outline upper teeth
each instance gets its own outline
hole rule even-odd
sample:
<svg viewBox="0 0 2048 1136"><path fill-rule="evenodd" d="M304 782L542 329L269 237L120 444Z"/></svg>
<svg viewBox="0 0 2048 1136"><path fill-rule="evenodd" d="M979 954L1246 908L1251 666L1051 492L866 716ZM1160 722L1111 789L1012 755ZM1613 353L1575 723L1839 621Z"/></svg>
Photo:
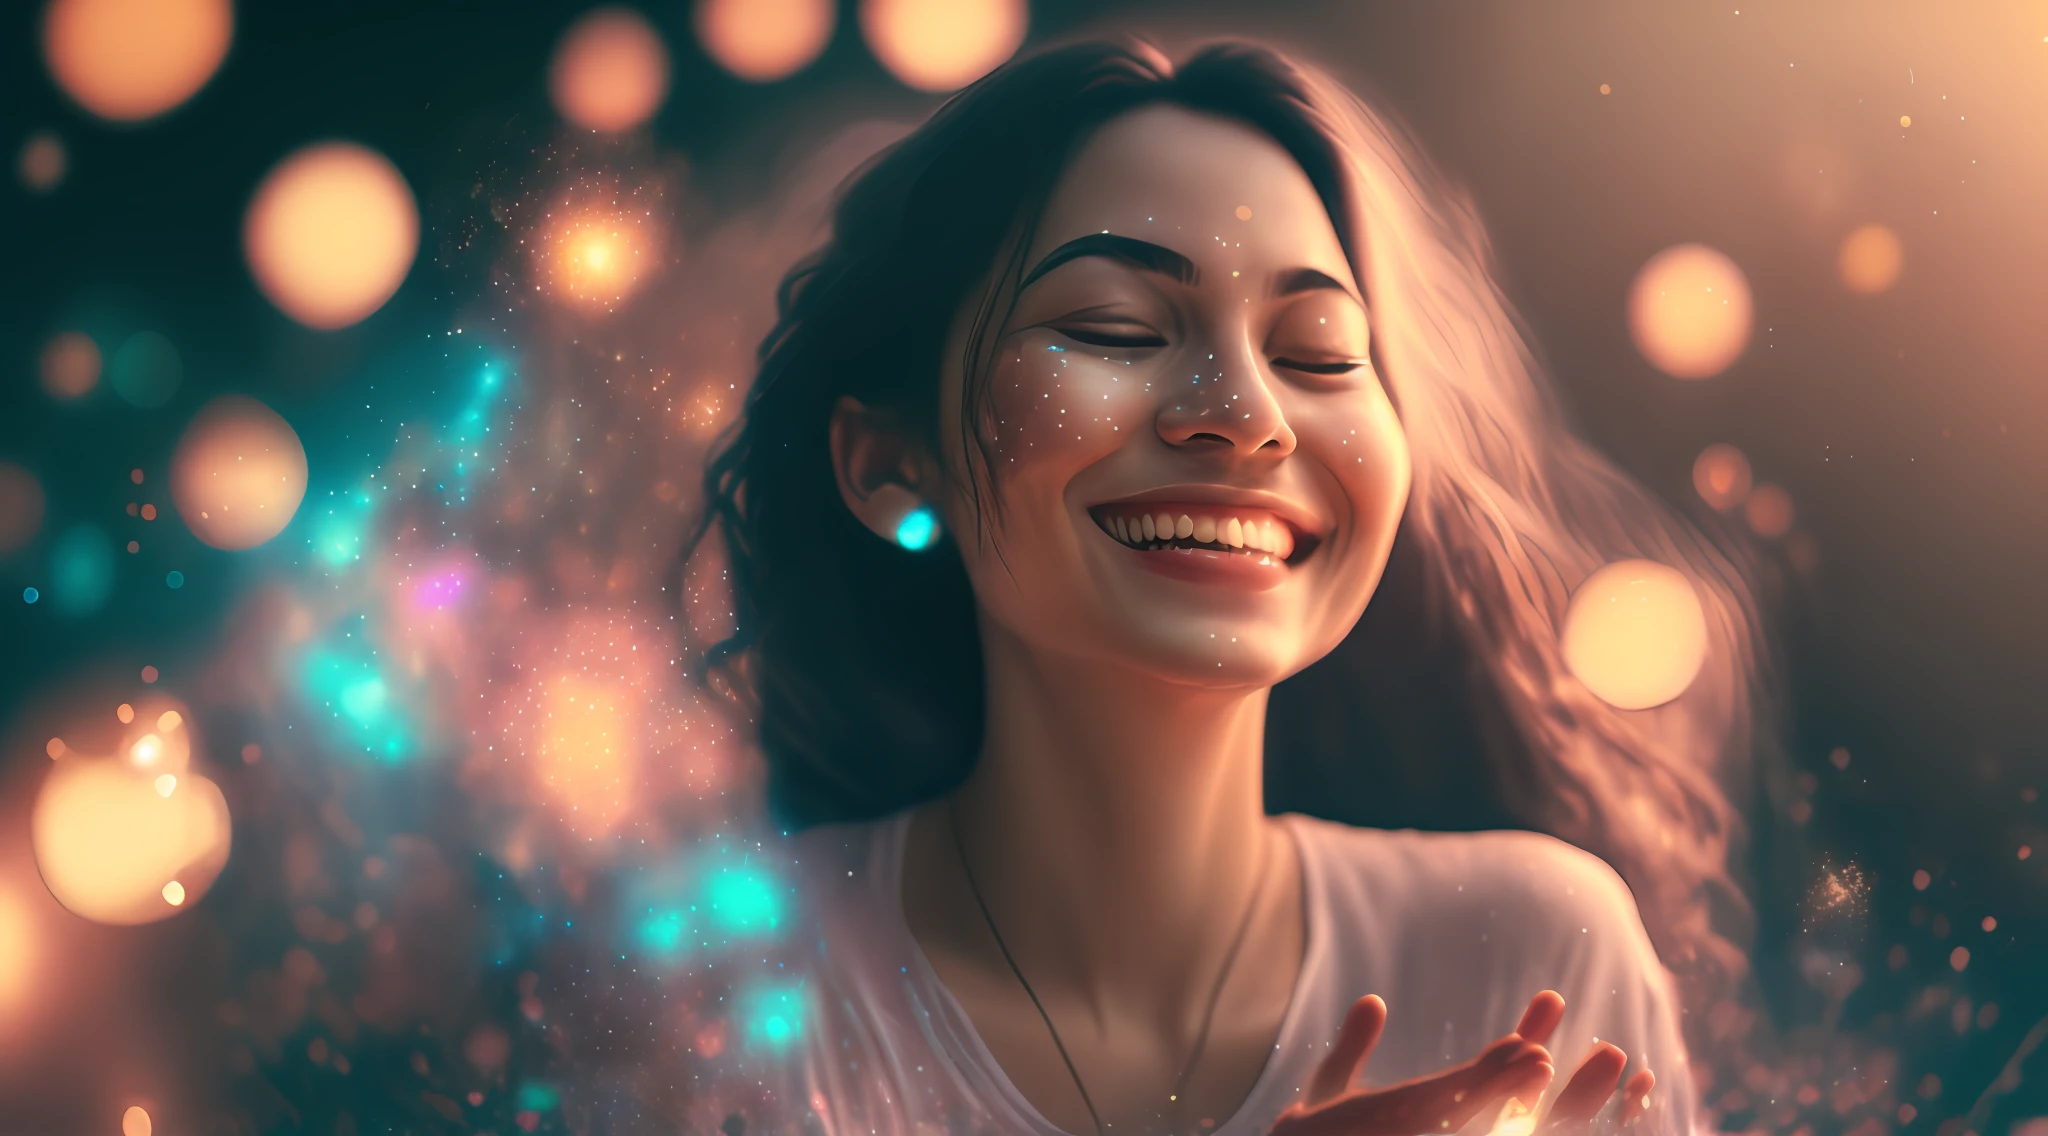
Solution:
<svg viewBox="0 0 2048 1136"><path fill-rule="evenodd" d="M1138 547L1171 541L1189 541L1267 553L1283 561L1294 551L1294 538L1289 525L1263 510L1189 511L1158 507L1114 507L1102 515L1102 526L1124 543Z"/></svg>

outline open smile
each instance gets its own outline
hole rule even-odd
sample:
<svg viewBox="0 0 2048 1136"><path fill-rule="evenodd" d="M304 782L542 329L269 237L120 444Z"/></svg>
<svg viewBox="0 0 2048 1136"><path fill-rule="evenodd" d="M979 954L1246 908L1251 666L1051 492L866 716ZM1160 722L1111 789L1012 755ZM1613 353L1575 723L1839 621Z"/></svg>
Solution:
<svg viewBox="0 0 2048 1136"><path fill-rule="evenodd" d="M1273 578L1273 582L1311 555L1322 538L1317 529L1263 502L1179 500L1150 494L1093 506L1089 513L1099 528L1125 547L1144 553L1205 553L1201 556L1145 557L1146 565L1179 577L1205 578L1220 570L1238 576L1245 569L1264 569L1251 574L1250 579Z"/></svg>

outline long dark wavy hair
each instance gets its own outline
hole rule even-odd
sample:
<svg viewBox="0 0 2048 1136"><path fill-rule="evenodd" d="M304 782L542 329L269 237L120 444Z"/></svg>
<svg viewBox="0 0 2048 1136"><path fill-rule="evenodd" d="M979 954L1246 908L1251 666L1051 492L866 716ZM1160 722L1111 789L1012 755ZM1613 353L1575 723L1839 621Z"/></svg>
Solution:
<svg viewBox="0 0 2048 1136"><path fill-rule="evenodd" d="M1386 575L1360 624L1332 654L1274 689L1267 723L1268 803L1362 824L1459 829L1518 827L1550 833L1604 857L1631 885L1656 944L1695 1004L1742 974L1748 909L1730 873L1760 720L1759 627L1746 559L1713 541L1568 431L1520 324L1494 281L1489 248L1472 205L1431 167L1406 132L1326 75L1271 48L1233 40L1200 47L1178 63L1144 41L1059 46L1007 64L947 101L927 122L865 163L840 189L827 242L787 274L743 414L710 459L694 556L718 537L730 570L738 633L710 650L708 673L743 703L758 728L772 807L787 826L877 817L947 792L971 772L983 731L983 679L973 593L955 550L911 554L876 538L843 507L830 461L827 423L841 395L903 414L939 453L941 430L956 429L977 453L988 346L1000 338L1033 224L1070 155L1096 126L1142 105L1168 103L1241 121L1271 136L1301 165L1318 192L1368 299L1376 369L1386 382L1413 454L1413 487ZM1683 698L1653 712L1620 712L1594 697L1564 666L1558 630L1572 588L1603 563L1637 555L1679 568L1694 581L1707 611L1712 651L1703 672ZM964 305L973 311L960 420L939 421L941 352Z"/></svg>

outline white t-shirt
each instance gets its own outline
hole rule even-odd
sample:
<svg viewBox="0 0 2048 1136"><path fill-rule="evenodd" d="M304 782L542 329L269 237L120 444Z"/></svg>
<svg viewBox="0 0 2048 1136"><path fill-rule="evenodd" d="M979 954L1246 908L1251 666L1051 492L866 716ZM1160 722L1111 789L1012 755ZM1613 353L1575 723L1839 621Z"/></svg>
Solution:
<svg viewBox="0 0 2048 1136"><path fill-rule="evenodd" d="M1531 996L1552 988L1566 999L1565 1019L1549 1044L1561 1070L1552 1094L1597 1037L1628 1052L1630 1074L1647 1064L1658 1076L1645 1133L1690 1136L1694 1095L1669 985L1625 884L1603 861L1553 838L1524 832L1440 833L1362 829L1290 814L1282 819L1299 847L1307 930L1304 959L1270 1059L1236 1114L1216 1120L1215 1136L1260 1136L1306 1086L1356 997L1376 992L1389 1004L1389 1023L1366 1069L1366 1084L1390 1084L1462 1062L1514 1027ZM832 1136L1063 1135L1019 1094L925 957L903 918L900 885L908 812L873 823L814 829L797 837L798 873L816 938L804 980L806 1021L782 1095L786 1104L808 1101L806 1128Z"/></svg>

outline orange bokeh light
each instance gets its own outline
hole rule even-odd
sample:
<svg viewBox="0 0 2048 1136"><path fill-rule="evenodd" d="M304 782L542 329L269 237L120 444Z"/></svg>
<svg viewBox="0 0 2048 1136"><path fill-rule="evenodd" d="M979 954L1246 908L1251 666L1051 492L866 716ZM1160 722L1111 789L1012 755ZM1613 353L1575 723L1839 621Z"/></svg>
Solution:
<svg viewBox="0 0 2048 1136"><path fill-rule="evenodd" d="M170 471L170 490L180 516L198 538L212 547L231 550L253 548L276 536L290 521L303 498L309 476L305 449L290 425L263 403L237 394L215 398L189 423L175 450Z"/></svg>
<svg viewBox="0 0 2048 1136"><path fill-rule="evenodd" d="M1740 450L1730 444L1718 443L1704 449L1694 463L1692 474L1694 487L1702 499L1715 510L1724 512L1742 504L1749 494L1752 484L1752 471L1749 461Z"/></svg>
<svg viewBox="0 0 2048 1136"><path fill-rule="evenodd" d="M1791 531L1795 518L1794 503L1789 493L1781 487L1770 483L1760 483L1753 488L1744 504L1745 517L1752 530L1761 536L1773 539L1782 537Z"/></svg>
<svg viewBox="0 0 2048 1136"><path fill-rule="evenodd" d="M1637 274L1628 299L1628 317L1633 340L1646 359L1663 372L1682 379L1702 379L1721 373L1739 357L1749 341L1752 325L1752 297L1744 274L1728 257L1701 244L1680 244L1654 255Z"/></svg>
<svg viewBox="0 0 2048 1136"><path fill-rule="evenodd" d="M771 82L788 77L814 62L829 43L836 24L836 6L832 0L698 0L692 17L696 34L706 53L732 74L752 82Z"/></svg>
<svg viewBox="0 0 2048 1136"><path fill-rule="evenodd" d="M69 753L53 762L34 806L31 833L38 868L52 895L74 914L107 924L136 924L165 919L206 892L226 862L231 841L231 824L225 799L213 781L189 772L165 775L155 759L142 768L139 758L91 758ZM175 881L177 902L170 901L167 886ZM148 735L132 749L146 748Z"/></svg>
<svg viewBox="0 0 2048 1136"><path fill-rule="evenodd" d="M611 134L632 129L644 123L666 99L669 81L669 55L658 34L638 13L622 8L602 8L585 15L566 31L557 46L549 70L549 92L557 110L568 122L584 128Z"/></svg>
<svg viewBox="0 0 2048 1136"><path fill-rule="evenodd" d="M872 53L901 83L921 91L944 92L964 87L1007 60L1022 44L1029 23L1025 0L862 0L859 9L859 27Z"/></svg>
<svg viewBox="0 0 2048 1136"><path fill-rule="evenodd" d="M39 358L39 376L45 390L51 397L66 401L79 398L95 389L102 373L102 356L96 343L87 335L73 330L55 335L45 346Z"/></svg>
<svg viewBox="0 0 2048 1136"><path fill-rule="evenodd" d="M148 1112L140 1106L131 1106L124 1111L122 1119L122 1136L151 1136L153 1129L152 1121Z"/></svg>
<svg viewBox="0 0 2048 1136"><path fill-rule="evenodd" d="M216 73L228 50L233 35L233 10L229 0L52 0L44 16L43 49L47 66L59 86L86 110L112 121L141 121L169 111L191 97Z"/></svg>
<svg viewBox="0 0 2048 1136"><path fill-rule="evenodd" d="M29 989L33 968L33 941L27 912L23 904L12 894L0 890L0 1014L17 1005Z"/></svg>
<svg viewBox="0 0 2048 1136"><path fill-rule="evenodd" d="M38 480L28 469L14 463L0 461L0 556L8 555L29 543L40 529L45 509L45 496Z"/></svg>
<svg viewBox="0 0 2048 1136"><path fill-rule="evenodd" d="M1841 277L1850 290L1859 294L1870 295L1886 291L1896 283L1901 273L1903 262L1903 249L1898 236L1888 227L1878 224L1867 224L1853 231L1845 240L1840 250L1839 267Z"/></svg>
<svg viewBox="0 0 2048 1136"><path fill-rule="evenodd" d="M1590 575L1574 593L1567 608L1561 645L1567 666L1593 694L1619 709L1643 710L1666 703L1681 695L1697 675L1705 659L1707 640L1704 612L1692 583L1679 571L1647 560L1631 559L1608 564Z"/></svg>
<svg viewBox="0 0 2048 1136"><path fill-rule="evenodd" d="M313 144L294 153L267 174L252 200L243 223L244 252L259 288L284 314L309 327L328 331L357 323L381 307L398 290L414 260L419 242L419 215L412 192L400 172L382 155L349 142Z"/></svg>
<svg viewBox="0 0 2048 1136"><path fill-rule="evenodd" d="M40 131L26 138L18 155L17 172L25 188L37 194L49 193L59 185L68 171L68 153L61 139L50 131Z"/></svg>
<svg viewBox="0 0 2048 1136"><path fill-rule="evenodd" d="M637 697L625 686L569 671L547 682L540 709L543 719L536 759L541 782L566 810L568 827L584 835L601 835L611 830L630 811L637 763Z"/></svg>

